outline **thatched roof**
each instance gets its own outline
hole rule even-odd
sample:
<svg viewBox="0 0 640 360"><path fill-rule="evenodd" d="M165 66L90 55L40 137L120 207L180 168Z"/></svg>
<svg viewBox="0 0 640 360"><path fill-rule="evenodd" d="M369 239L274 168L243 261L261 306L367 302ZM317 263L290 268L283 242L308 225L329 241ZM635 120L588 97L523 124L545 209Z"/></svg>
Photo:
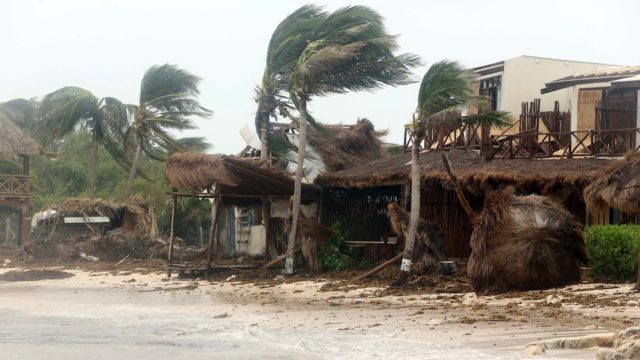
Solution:
<svg viewBox="0 0 640 360"><path fill-rule="evenodd" d="M608 207L616 208L628 213L634 214L640 212L640 154L633 154L628 156L623 160L616 161L589 185L584 190L584 197L588 206L591 211L605 209Z"/></svg>
<svg viewBox="0 0 640 360"><path fill-rule="evenodd" d="M311 127L309 129L308 136L309 142L318 153L325 165L327 171L338 171L350 168L357 165L374 160L384 158L388 156L379 137L386 135L385 131L376 131L374 126L370 120L366 119L359 119L355 125L346 125L338 124L324 126L333 133L333 136L328 136Z"/></svg>
<svg viewBox="0 0 640 360"><path fill-rule="evenodd" d="M612 163L608 159L564 159L532 160L522 159L485 161L475 152L459 151L461 152L450 152L449 156L454 170L462 186L472 193L480 194L486 189L494 189L501 185L513 184L523 188L534 188L550 192L568 185L583 188ZM411 153L396 156L374 161L342 171L323 174L315 181L322 185L332 187L357 188L372 187L384 185L406 183L410 180L411 162ZM442 163L442 153L431 152L420 154L423 181L448 182L449 178Z"/></svg>
<svg viewBox="0 0 640 360"><path fill-rule="evenodd" d="M308 126L307 139L308 144L313 148L324 165L326 171L339 171L370 161L386 157L388 155L380 138L385 135L387 131L376 131L371 121L367 119L359 119L354 125L334 124L321 124L326 131L319 131L312 126ZM287 141L292 142L286 135L291 135L293 130L297 130L297 124L270 123L272 127ZM296 146L298 140L294 140L292 145Z"/></svg>
<svg viewBox="0 0 640 360"><path fill-rule="evenodd" d="M37 142L27 135L11 121L0 115L0 158L12 158L19 155L23 155L30 156L40 154L42 153L42 148L37 143Z"/></svg>
<svg viewBox="0 0 640 360"><path fill-rule="evenodd" d="M240 197L253 196L258 197L262 196L287 197L293 195L294 180L285 173L262 167L259 161L231 156L184 152L172 154L168 159L165 166L165 177L176 189L189 189L201 192L211 188L215 184L221 188L221 195L229 197L236 195ZM318 189L315 185L303 184L302 198L308 200L318 198Z"/></svg>

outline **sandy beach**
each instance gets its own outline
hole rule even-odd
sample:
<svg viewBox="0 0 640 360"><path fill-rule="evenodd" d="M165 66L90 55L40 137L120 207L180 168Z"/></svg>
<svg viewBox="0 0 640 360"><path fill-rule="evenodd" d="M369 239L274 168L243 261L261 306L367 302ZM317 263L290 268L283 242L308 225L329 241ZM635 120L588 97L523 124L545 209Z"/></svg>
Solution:
<svg viewBox="0 0 640 360"><path fill-rule="evenodd" d="M469 293L386 295L384 288L341 286L339 290L325 291L336 287L336 280L316 279L291 281L277 275L269 282L238 281L233 275L217 281L167 279L165 273L140 271L110 271L64 270L74 276L53 280L0 282L1 359L121 359L191 358L356 359L382 358L399 359L510 359L531 358L523 353L524 346L532 341L613 331L637 324L640 317L640 294L633 293L631 285L583 284L553 290L484 297ZM597 349L555 350L534 357L549 359L594 359ZM17 269L0 269L0 275Z"/></svg>

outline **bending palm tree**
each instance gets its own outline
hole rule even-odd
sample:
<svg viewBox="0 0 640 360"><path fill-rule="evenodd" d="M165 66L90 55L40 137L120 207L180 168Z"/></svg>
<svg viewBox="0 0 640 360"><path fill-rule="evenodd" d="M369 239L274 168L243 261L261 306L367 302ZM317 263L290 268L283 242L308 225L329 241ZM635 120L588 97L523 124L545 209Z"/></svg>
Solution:
<svg viewBox="0 0 640 360"><path fill-rule="evenodd" d="M100 99L87 90L71 86L62 88L45 96L39 109L39 113L42 118L42 122L36 132L44 139L43 143L48 144L64 136L81 127L86 129L91 133L93 142L92 151L92 163L90 168L89 185L89 195L95 194L97 166L98 147L102 146L120 166L126 169L129 165L127 158L114 139L122 135L117 133L127 123L126 110L126 105L114 98L108 97Z"/></svg>
<svg viewBox="0 0 640 360"><path fill-rule="evenodd" d="M258 105L256 116L256 129L261 139L261 160L266 160L269 155L269 122L271 117L276 117L276 110L286 114L292 106L289 99L284 95L288 92L291 74L301 54L319 23L326 17L326 13L322 11L320 7L313 5L305 5L289 15L277 26L272 35L267 51L266 64L261 84L256 91L256 101Z"/></svg>
<svg viewBox="0 0 640 360"><path fill-rule="evenodd" d="M318 25L296 63L291 75L290 90L292 99L297 106L299 114L299 133L297 163L293 201L292 222L288 239L287 257L285 264L285 273L289 275L293 273L293 257L301 200L301 186L306 144L306 124L308 119L307 102L314 96L320 96L351 91L370 90L387 85L401 85L410 83L410 69L419 64L419 57L409 54L393 55L398 46L396 37L388 34L384 26L382 17L372 9L362 6L340 8L329 15Z"/></svg>
<svg viewBox="0 0 640 360"><path fill-rule="evenodd" d="M190 150L201 150L209 146L202 138L189 138L179 139L170 134L170 130L183 130L196 128L192 122L191 117L209 118L211 111L201 106L196 98L199 93L198 85L201 79L194 75L175 66L166 64L161 66L152 66L145 74L141 83L139 105L130 107L133 119L124 136L126 149L130 145L135 145L135 151L124 196L126 200L130 194L134 177L138 170L141 153L143 152L151 158L160 161L165 161L169 152Z"/></svg>
<svg viewBox="0 0 640 360"><path fill-rule="evenodd" d="M432 65L424 76L422 80L419 92L417 109L413 121L413 137L411 178L412 182L410 222L408 233L405 240L405 247L400 271L398 277L398 282L403 283L409 275L418 225L420 217L420 194L421 190L419 155L419 142L426 129L440 119L448 119L452 118L462 123L501 127L508 125L510 121L510 115L505 112L489 112L465 116L458 115L463 107L478 106L483 103L484 98L473 96L471 84L476 78L473 73L462 68L458 63L444 60Z"/></svg>

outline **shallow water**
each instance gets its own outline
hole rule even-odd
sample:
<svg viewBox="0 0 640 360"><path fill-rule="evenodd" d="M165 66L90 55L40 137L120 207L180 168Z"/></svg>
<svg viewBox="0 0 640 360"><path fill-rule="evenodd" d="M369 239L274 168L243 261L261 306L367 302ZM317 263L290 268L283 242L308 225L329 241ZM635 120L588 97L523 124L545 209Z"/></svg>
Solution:
<svg viewBox="0 0 640 360"><path fill-rule="evenodd" d="M340 359L513 359L521 357L519 352L490 352L407 340L374 328L366 331L338 331L309 325L293 329L261 312L259 307L240 306L220 301L214 295L181 292L163 293L145 293L116 289L51 289L44 286L4 287L0 284L0 359L45 359L49 360L104 359Z"/></svg>

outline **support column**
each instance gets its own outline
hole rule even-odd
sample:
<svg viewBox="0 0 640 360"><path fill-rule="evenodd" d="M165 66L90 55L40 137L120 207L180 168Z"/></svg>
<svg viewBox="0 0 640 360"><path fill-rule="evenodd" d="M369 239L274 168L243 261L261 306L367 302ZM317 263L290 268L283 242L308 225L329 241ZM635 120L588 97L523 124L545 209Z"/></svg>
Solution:
<svg viewBox="0 0 640 360"><path fill-rule="evenodd" d="M207 261L207 266L206 273L208 277L212 261L214 248L217 244L217 223L218 213L221 202L221 197L214 196L214 201L212 205L211 220L211 224L209 236L208 252ZM219 195L220 193L217 184L215 192L214 190L214 195Z"/></svg>
<svg viewBox="0 0 640 360"><path fill-rule="evenodd" d="M636 111L636 128L640 128L640 89L637 89ZM636 147L635 151L638 147L640 147L640 133L636 132L635 147Z"/></svg>
<svg viewBox="0 0 640 360"><path fill-rule="evenodd" d="M27 185L24 190L28 196L21 201L21 215L20 238L19 243L16 245L20 246L28 243L30 236L30 212L29 187L30 179L27 179ZM22 166L22 171L23 175L28 176L30 175L30 160L29 156L22 156L23 163Z"/></svg>
<svg viewBox="0 0 640 360"><path fill-rule="evenodd" d="M272 256L270 250L271 243L270 238L270 224L271 202L269 198L265 197L261 198L262 205L262 215L265 234L265 255L267 260L271 260Z"/></svg>
<svg viewBox="0 0 640 360"><path fill-rule="evenodd" d="M170 234L168 255L167 262L168 267L167 268L167 276L170 277L171 275L171 271L169 267L172 263L173 253L175 238L176 209L177 207L177 190L174 186L172 189L172 196L171 194L172 202L171 218L170 229Z"/></svg>

